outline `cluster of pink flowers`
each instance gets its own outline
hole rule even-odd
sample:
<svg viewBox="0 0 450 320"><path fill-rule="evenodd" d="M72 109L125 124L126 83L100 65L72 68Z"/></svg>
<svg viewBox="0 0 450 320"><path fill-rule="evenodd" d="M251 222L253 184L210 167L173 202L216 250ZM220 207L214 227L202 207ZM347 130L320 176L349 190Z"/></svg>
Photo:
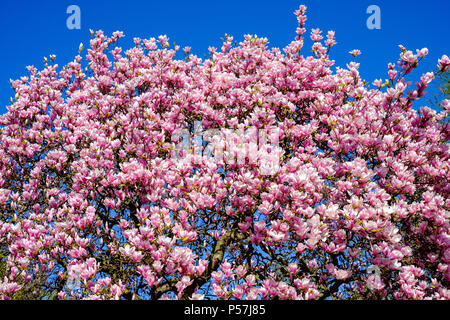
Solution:
<svg viewBox="0 0 450 320"><path fill-rule="evenodd" d="M210 47L210 58L203 60L191 53L191 47L184 48L185 60L174 59L180 47L171 48L167 36L145 40L135 38L135 46L125 52L115 45L124 34L116 32L109 39L101 30L94 33L84 62L80 55L58 72L58 64L50 63L41 71L28 66L29 76L10 82L17 96L0 120L0 262L5 270L0 281L0 298L8 299L23 295L38 284L40 297L67 299L234 299L322 299L326 298L449 299L450 263L449 213L450 171L448 112L449 101L442 101L442 112L425 107L414 111L413 102L422 96L436 74L428 72L413 87L404 79L429 52L424 48L414 53L401 46L399 65L389 64L386 80L374 80L372 88L360 78L356 60L332 71L329 49L336 44L333 30L322 36L320 29L312 29L313 56L303 57L306 6L302 6L295 12L298 22L295 39L283 50L267 48L267 39L248 35L237 45L228 34L220 51ZM237 162L217 161L211 153L179 151L176 131L187 130L192 134L197 121L206 129L222 130L278 127L277 171L263 175L259 164L244 158ZM447 72L450 60L445 55L438 61L438 72ZM355 58L362 52L353 49L350 54ZM376 267L376 275L367 271Z"/></svg>

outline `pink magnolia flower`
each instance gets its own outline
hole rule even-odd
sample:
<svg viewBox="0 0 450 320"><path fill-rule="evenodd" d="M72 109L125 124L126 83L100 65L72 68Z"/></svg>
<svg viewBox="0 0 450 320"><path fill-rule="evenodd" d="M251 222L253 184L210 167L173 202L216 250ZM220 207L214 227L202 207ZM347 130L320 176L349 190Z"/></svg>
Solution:
<svg viewBox="0 0 450 320"><path fill-rule="evenodd" d="M135 262L139 262L143 257L143 254L135 249L133 246L127 245L124 247L119 248L119 252L123 254L122 255L129 258Z"/></svg>
<svg viewBox="0 0 450 320"><path fill-rule="evenodd" d="M450 59L447 55L443 55L438 61L438 67L441 72L446 72L450 67Z"/></svg>
<svg viewBox="0 0 450 320"><path fill-rule="evenodd" d="M193 293L190 299L191 300L204 300L204 295L196 293Z"/></svg>
<svg viewBox="0 0 450 320"><path fill-rule="evenodd" d="M349 52L353 57L359 56L357 55L361 55L361 51L357 49L355 49Z"/></svg>
<svg viewBox="0 0 450 320"><path fill-rule="evenodd" d="M183 276L181 280L180 281L176 283L176 287L179 293L180 293L193 282L193 278L192 280L189 276Z"/></svg>
<svg viewBox="0 0 450 320"><path fill-rule="evenodd" d="M290 263L287 268L288 268L289 273L291 274L295 274L298 270L298 268L299 268L297 264L293 263Z"/></svg>
<svg viewBox="0 0 450 320"><path fill-rule="evenodd" d="M367 279L367 287L373 290L378 291L382 290L385 286L384 282L382 280L379 276L375 275L369 275Z"/></svg>
<svg viewBox="0 0 450 320"><path fill-rule="evenodd" d="M352 274L351 271L347 270L343 270L339 269L341 270L335 270L334 273L336 277L337 280L343 280L348 279L351 275Z"/></svg>

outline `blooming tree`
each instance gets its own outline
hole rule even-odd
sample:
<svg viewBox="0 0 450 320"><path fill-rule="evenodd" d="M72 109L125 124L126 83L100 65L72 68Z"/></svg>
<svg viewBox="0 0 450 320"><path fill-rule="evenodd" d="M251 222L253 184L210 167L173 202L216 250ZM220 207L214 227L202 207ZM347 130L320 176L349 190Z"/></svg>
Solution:
<svg viewBox="0 0 450 320"><path fill-rule="evenodd" d="M346 68L333 67L328 51L335 43L333 30L323 37L319 29L312 29L312 56L303 57L305 5L296 10L298 25L296 38L283 50L267 48L267 39L248 35L238 44L227 34L220 51L210 47L210 58L202 60L184 48L185 59L175 59L179 46L170 47L166 36L144 40L134 38L135 46L123 53L116 43L124 35L118 31L108 38L101 30L94 33L84 63L80 54L59 72L53 56L42 71L28 66L29 76L10 82L17 95L0 118L0 219L0 298L41 297L67 299L323 299L327 298L348 299L449 299L450 261L449 217L450 165L448 116L450 101L444 100L440 112L427 108L412 109L436 74L424 73L414 86L404 79L429 51L421 48L415 54L402 46L398 64L389 64L387 78L368 84L359 77L359 63L349 62ZM450 60L445 54L438 62L438 73L449 70Z"/></svg>

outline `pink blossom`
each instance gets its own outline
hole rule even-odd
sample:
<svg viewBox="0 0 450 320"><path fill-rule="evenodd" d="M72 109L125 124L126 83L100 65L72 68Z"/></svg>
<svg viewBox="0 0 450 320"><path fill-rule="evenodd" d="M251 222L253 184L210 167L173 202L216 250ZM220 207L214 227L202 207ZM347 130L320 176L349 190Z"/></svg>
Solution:
<svg viewBox="0 0 450 320"><path fill-rule="evenodd" d="M135 262L139 262L142 259L143 255L142 253L138 251L133 247L129 245L127 245L123 248L119 248L119 252L123 254L124 256L129 258Z"/></svg>
<svg viewBox="0 0 450 320"><path fill-rule="evenodd" d="M443 55L438 61L438 67L441 72L445 72L449 69L450 65L450 59L447 55Z"/></svg>
<svg viewBox="0 0 450 320"><path fill-rule="evenodd" d="M193 282L193 279L189 279L191 278L188 276L183 276L181 280L178 283L177 281L176 287L179 293L180 293Z"/></svg>
<svg viewBox="0 0 450 320"><path fill-rule="evenodd" d="M290 263L287 268L289 269L287 270L291 273L289 274L294 274L296 273L298 269L298 265L294 263Z"/></svg>
<svg viewBox="0 0 450 320"><path fill-rule="evenodd" d="M359 56L357 55L361 55L361 51L357 49L355 49L349 52L353 57Z"/></svg>
<svg viewBox="0 0 450 320"><path fill-rule="evenodd" d="M204 295L196 293L195 293L191 296L190 300L202 300L204 299Z"/></svg>
<svg viewBox="0 0 450 320"><path fill-rule="evenodd" d="M367 286L371 289L377 291L379 291L383 289L385 285L381 278L379 276L375 275L370 275L367 279Z"/></svg>
<svg viewBox="0 0 450 320"><path fill-rule="evenodd" d="M351 271L347 270L338 270L334 271L337 280L344 280L350 277L351 275Z"/></svg>
<svg viewBox="0 0 450 320"><path fill-rule="evenodd" d="M444 54L438 61L438 71L409 76L428 53L427 47L412 51L401 45L397 63L387 64L387 79L376 79L370 86L355 61L336 64L329 49L336 44L334 30L324 34L319 28L310 29L312 55L304 51L307 16L305 5L295 11L297 24L292 41L282 49L268 47L268 39L246 34L240 43L227 34L220 49L210 46L210 56L202 60L185 47L183 59L177 59L178 45L170 49L167 35L148 39L134 38L132 47L124 51L117 43L124 33L117 31L110 36L101 31L93 32L85 57L78 55L61 70L56 64L27 68L27 76L10 82L15 94L5 114L0 116L0 239L5 278L0 281L0 299L15 299L36 289L44 297L56 294L61 299L234 299L296 299L341 298L449 299L449 212L448 127L445 122L450 107L448 99L444 99L439 110L415 105L435 78L450 67L450 59ZM361 50L351 50L353 58L361 54Z"/></svg>

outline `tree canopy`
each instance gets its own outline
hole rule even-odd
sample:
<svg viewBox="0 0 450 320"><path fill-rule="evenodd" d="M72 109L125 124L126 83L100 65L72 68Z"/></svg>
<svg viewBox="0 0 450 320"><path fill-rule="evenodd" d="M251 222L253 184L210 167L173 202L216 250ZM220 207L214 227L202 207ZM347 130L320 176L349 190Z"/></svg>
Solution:
<svg viewBox="0 0 450 320"><path fill-rule="evenodd" d="M304 57L305 5L295 12L298 22L295 39L282 50L267 48L268 39L247 35L241 43L233 43L233 36L226 35L221 49L210 48L210 57L203 60L184 48L185 59L175 59L179 46L170 47L167 36L142 40L135 37L135 46L124 52L116 45L123 34L116 31L110 38L101 31L94 32L84 60L81 54L59 71L53 56L42 71L28 66L29 75L10 82L17 95L0 121L0 297L4 299L368 299L448 299L450 274L449 209L449 127L448 122L449 100L443 99L440 112L427 107L416 110L412 108L436 75L448 72L450 60L445 54L438 62L438 71L423 74L414 86L405 79L429 51L425 48L413 52L401 46L398 64L388 64L387 78L368 84L359 76L358 49L351 52L355 59L344 68L333 67L329 49L336 44L332 30L324 37L320 29L311 29L312 55Z"/></svg>

